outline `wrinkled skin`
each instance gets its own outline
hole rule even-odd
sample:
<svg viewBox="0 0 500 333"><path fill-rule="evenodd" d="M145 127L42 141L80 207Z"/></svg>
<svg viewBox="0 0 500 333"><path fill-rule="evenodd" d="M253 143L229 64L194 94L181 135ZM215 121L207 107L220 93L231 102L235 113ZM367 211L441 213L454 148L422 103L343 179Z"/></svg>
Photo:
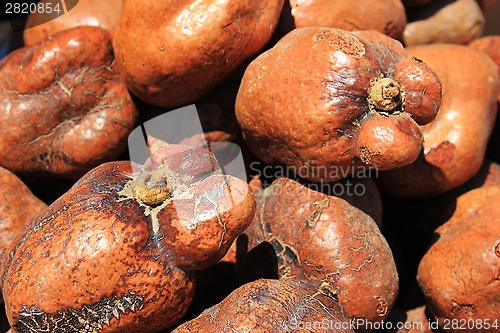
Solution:
<svg viewBox="0 0 500 333"><path fill-rule="evenodd" d="M485 19L480 7L476 0L460 0L452 1L442 0L440 1L435 1L426 6L419 7L414 9L412 21L408 22L404 30L404 45L409 46L444 43L466 44L482 35L485 23Z"/></svg>
<svg viewBox="0 0 500 333"><path fill-rule="evenodd" d="M313 190L319 191L329 195L333 195L341 198L345 200L351 205L362 211L371 217L380 229L382 226L383 208L381 195L375 182L371 177L377 177L377 173L368 173L352 177L344 178L332 183L305 183L304 185ZM258 205L256 210L259 210L262 197L265 188L272 184L272 180L263 180L262 174L259 176L255 176L250 179L249 184L257 200ZM235 241L222 261L234 263L236 262L237 243ZM258 223L258 215L255 215L253 223Z"/></svg>
<svg viewBox="0 0 500 333"><path fill-rule="evenodd" d="M370 172L350 175L350 176L331 183L315 183L302 181L302 184L312 190L339 197L346 201L350 204L359 209L371 217L380 228L382 224L383 211L381 195L373 178L379 177L375 169ZM266 179L261 174L252 178L249 183L255 196L259 199L265 193L265 189L275 180L280 177L270 179Z"/></svg>
<svg viewBox="0 0 500 333"><path fill-rule="evenodd" d="M498 309L500 305L499 283L500 261L500 207L498 203L500 199L500 186L494 186L469 191L457 200L457 207L452 218L436 230L436 239L427 252L419 265L417 279L427 299L427 307L430 312L440 323L440 328L444 327L445 319L466 320L480 320L485 324L488 318L491 325L498 317ZM489 333L498 332L498 328L492 327L488 329L479 325L472 325L467 328L467 332L480 332ZM462 330L450 326L445 332L461 332Z"/></svg>
<svg viewBox="0 0 500 333"><path fill-rule="evenodd" d="M476 174L482 165L488 141L491 134L497 113L497 94L500 84L496 66L486 54L466 46L446 44L411 47L407 49L408 53L428 63L439 76L443 87L443 100L437 117L431 124L420 127L425 139L424 150L415 163L400 169L381 173L378 180L381 191L397 196L421 198L439 195L458 187Z"/></svg>
<svg viewBox="0 0 500 333"><path fill-rule="evenodd" d="M294 23L293 28L318 26L336 28L352 31L359 30L375 30L380 32L395 39L402 40L403 33L406 22L406 16L404 7L401 0L367 0L357 1L354 6L352 2L340 0L289 0L290 3L291 13L285 13L291 15Z"/></svg>
<svg viewBox="0 0 500 333"><path fill-rule="evenodd" d="M262 48L270 38L278 22L283 0L273 0L217 1L213 0L193 1L155 1L127 0L123 4L122 12L116 28L113 44L118 64L130 90L145 102L158 106L173 107L191 103L198 99L219 83L243 62Z"/></svg>
<svg viewBox="0 0 500 333"><path fill-rule="evenodd" d="M488 54L495 63L497 65L499 78L500 76L500 36L484 36L474 40L468 45L475 49L480 50ZM500 87L497 96L497 101L500 102Z"/></svg>
<svg viewBox="0 0 500 333"><path fill-rule="evenodd" d="M398 287L398 276L391 250L372 218L339 197L331 196L310 189L290 179L279 178L263 191L254 222L245 232L248 237L249 253L242 259L240 273L243 279L251 279L259 274L259 271L271 272L275 270L279 278L289 278L300 279L309 283L318 291L330 294L337 298L350 317L360 318L374 322L381 321L386 317L396 298ZM265 267L264 249L267 242L271 247L266 254L272 253L276 259L275 267Z"/></svg>
<svg viewBox="0 0 500 333"><path fill-rule="evenodd" d="M31 191L16 175L5 169L0 167L0 184L2 184L0 196L0 272L3 272L4 257L9 253L6 253L11 244L27 222L35 215L46 208L46 204L35 196Z"/></svg>
<svg viewBox="0 0 500 333"><path fill-rule="evenodd" d="M372 31L347 32L339 29L314 27L295 29L278 42L273 48L259 56L247 67L236 100L236 115L246 141L250 149L265 162L273 164L283 164L293 168L308 180L330 182L342 178L341 173L360 166L386 170L401 167L414 161L421 150L423 139L417 124L425 124L433 120L436 115L441 99L441 88L438 78L430 68L417 59L409 58L400 43L380 33Z"/></svg>
<svg viewBox="0 0 500 333"><path fill-rule="evenodd" d="M72 188L35 219L13 245L3 277L3 290L7 316L15 333L44 332L50 326L53 333L75 333L87 330L95 332L138 332L147 328L150 333L169 327L181 318L186 311L193 297L194 270L208 267L222 258L236 236L242 232L252 220L256 202L244 181L221 174L215 159L208 151L179 145L170 145L156 151L143 166L128 162L110 162L95 168L78 181Z"/></svg>
<svg viewBox="0 0 500 333"><path fill-rule="evenodd" d="M53 38L34 45L14 51L0 62L0 119L3 125L0 129L0 165L18 174L38 175L43 174L55 176L77 178L99 164L117 157L125 148L127 137L133 128L137 112L126 87L115 70L111 41L109 33L98 27L81 27L57 33Z"/></svg>
<svg viewBox="0 0 500 333"><path fill-rule="evenodd" d="M206 310L198 317L179 326L171 333L220 332L241 332L264 333L272 332L281 333L321 333L325 332L344 333L354 332L349 326L349 318L340 305L333 299L320 293L310 294L302 282L261 279L244 285L237 289L220 303Z"/></svg>
<svg viewBox="0 0 500 333"><path fill-rule="evenodd" d="M104 1L98 0L79 0L76 6L63 15L56 12L50 13L55 18L49 21L45 20L48 14L44 12L42 14L38 11L29 15L25 27L23 34L24 44L28 46L36 43L49 37L60 31L73 28L80 26L98 26L112 33L118 19L123 0L108 0ZM47 5L54 7L56 2L49 0L43 0L38 2Z"/></svg>

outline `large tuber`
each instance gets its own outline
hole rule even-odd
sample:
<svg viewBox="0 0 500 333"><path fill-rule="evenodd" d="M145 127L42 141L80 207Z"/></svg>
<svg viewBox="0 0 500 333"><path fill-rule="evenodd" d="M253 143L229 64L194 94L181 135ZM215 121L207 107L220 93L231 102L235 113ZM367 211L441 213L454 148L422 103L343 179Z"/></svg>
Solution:
<svg viewBox="0 0 500 333"><path fill-rule="evenodd" d="M423 139L417 124L426 124L432 121L436 115L441 101L441 85L435 73L420 60L408 57L402 45L393 39L375 31L363 31L351 32L330 28L297 28L289 33L272 48L258 57L247 67L236 100L236 115L249 148L260 158L268 163L283 164L292 168L309 180L330 182L345 177L345 173L352 169L370 167L386 170L401 167L414 161L421 151Z"/></svg>
<svg viewBox="0 0 500 333"><path fill-rule="evenodd" d="M219 83L241 64L261 49L269 40L276 26L284 0L272 0L216 1L212 0L192 1L163 1L156 0L145 2L141 0L128 0L123 3L122 11L115 30L113 44L118 64L130 90L140 98L150 104L166 107L176 107L194 102Z"/></svg>
<svg viewBox="0 0 500 333"><path fill-rule="evenodd" d="M7 315L15 333L34 332L70 333L91 332L134 332L146 330L154 332L170 327L184 315L193 297L194 270L208 267L221 259L233 241L252 221L256 201L244 180L222 174L213 155L206 150L177 145L169 145L156 151L143 166L128 162L110 162L93 169L77 182L72 188L29 224L13 245L5 266L3 289Z"/></svg>
<svg viewBox="0 0 500 333"><path fill-rule="evenodd" d="M77 178L101 163L116 158L124 149L129 135L135 124L137 111L129 93L116 70L109 32L97 27L80 27L57 33L51 38L15 51L0 61L0 119L3 125L0 129L0 165L17 174L34 176L47 175Z"/></svg>

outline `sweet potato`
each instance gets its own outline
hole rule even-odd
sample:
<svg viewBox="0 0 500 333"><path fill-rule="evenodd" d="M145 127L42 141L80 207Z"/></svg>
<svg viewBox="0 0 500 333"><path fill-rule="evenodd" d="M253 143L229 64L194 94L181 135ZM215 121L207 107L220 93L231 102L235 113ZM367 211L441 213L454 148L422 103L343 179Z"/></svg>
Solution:
<svg viewBox="0 0 500 333"><path fill-rule="evenodd" d="M495 63L497 65L499 77L500 77L500 36L483 36L483 37L476 39L469 43L469 46L475 49L483 51L488 54ZM500 88L497 95L498 102L500 102Z"/></svg>
<svg viewBox="0 0 500 333"><path fill-rule="evenodd" d="M444 43L466 44L482 35L485 23L485 18L476 0L438 0L424 6L414 8L413 13L414 17L407 24L404 31L404 44L407 46Z"/></svg>
<svg viewBox="0 0 500 333"><path fill-rule="evenodd" d="M17 176L6 169L0 167L0 184L2 184L0 195L1 199L0 202L0 271L2 273L5 256L8 255L7 251L14 240L21 231L25 224L35 215L46 208L46 204L35 196L31 191Z"/></svg>
<svg viewBox="0 0 500 333"><path fill-rule="evenodd" d="M404 7L401 0L364 0L358 1L354 4L348 1L338 0L289 0L291 11L281 15L291 15L294 23L294 28L318 26L344 29L349 31L364 30L375 30L380 32L395 39L402 40L404 28L406 23L406 16ZM281 20L289 20L282 16Z"/></svg>

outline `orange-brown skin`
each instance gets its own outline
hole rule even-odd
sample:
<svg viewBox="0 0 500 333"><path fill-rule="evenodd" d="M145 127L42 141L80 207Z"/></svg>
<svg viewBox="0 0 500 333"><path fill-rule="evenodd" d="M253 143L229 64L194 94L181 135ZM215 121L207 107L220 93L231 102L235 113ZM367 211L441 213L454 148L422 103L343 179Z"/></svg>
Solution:
<svg viewBox="0 0 500 333"><path fill-rule="evenodd" d="M492 35L490 36L484 36L480 38L474 40L468 45L472 48L486 52L496 64L498 68L498 73L500 78L500 36L496 35ZM500 103L500 88L497 95L497 99Z"/></svg>
<svg viewBox="0 0 500 333"><path fill-rule="evenodd" d="M461 185L477 173L483 163L486 147L497 115L497 94L500 84L496 66L486 54L466 46L447 44L438 44L407 48L408 54L419 58L428 63L439 76L443 87L443 98L437 118L431 123L420 128L425 140L423 152L416 162L403 168L382 173L378 178L381 191L398 196L411 197L429 197L444 193Z"/></svg>
<svg viewBox="0 0 500 333"><path fill-rule="evenodd" d="M401 0L364 0L353 3L348 1L338 0L289 0L290 3L291 13L296 28L317 26L344 29L349 31L364 30L375 30L380 32L395 39L402 40L403 33L406 22L406 16L404 7Z"/></svg>
<svg viewBox="0 0 500 333"><path fill-rule="evenodd" d="M44 12L41 15L38 11L29 15L25 27L23 35L25 45L32 45L51 36L60 31L73 28L80 26L98 26L112 33L118 19L123 0L108 0L104 1L98 0L79 0L76 6L70 10L65 14L60 13L54 12L50 13L54 19L47 21L48 14ZM55 7L55 2L51 0L42 0L37 3L41 3L47 6Z"/></svg>
<svg viewBox="0 0 500 333"><path fill-rule="evenodd" d="M374 180L369 175L358 178L344 178L332 183L325 184L311 183L306 183L306 186L315 190L322 191L326 194L330 195L334 195L345 200L351 205L362 211L374 220L380 229L382 226L383 208L381 195ZM257 175L248 182L257 200L257 210L261 209L259 205L262 202L262 196L264 192L262 181ZM235 263L237 255L237 245L235 241L226 255L221 261ZM259 216L255 215L253 223L258 223ZM372 174L371 176L376 178L377 174Z"/></svg>
<svg viewBox="0 0 500 333"><path fill-rule="evenodd" d="M450 219L436 230L436 239L420 262L417 279L427 299L427 307L430 312L439 322L440 328L444 328L447 320L470 321L477 320L484 324L489 320L491 325L498 317L498 310L500 306L499 282L500 262L500 207L498 203L500 199L500 186L493 186L470 191L458 198L455 212ZM487 328L478 324L467 326L467 332L476 332L489 333L498 332L498 327ZM445 331L454 333L464 331L450 325Z"/></svg>
<svg viewBox="0 0 500 333"><path fill-rule="evenodd" d="M1 187L0 198L0 272L3 272L4 257L9 253L6 253L11 244L27 222L35 215L46 208L46 204L35 196L31 191L17 176L6 169L0 167L0 181Z"/></svg>
<svg viewBox="0 0 500 333"><path fill-rule="evenodd" d="M329 195L336 196L341 198L371 217L380 228L382 225L383 210L382 203L382 199L374 178L378 177L376 170L371 170L370 172L350 175L352 177L343 178L335 182L329 183L314 183L306 181L302 183L309 188ZM271 185L272 180L265 180L263 184L262 174L251 178L249 184L254 194L257 198L258 202L264 193L264 189Z"/></svg>
<svg viewBox="0 0 500 333"><path fill-rule="evenodd" d="M340 305L335 300L322 294L310 294L305 283L301 282L261 279L241 286L233 292L221 302L206 310L198 317L183 324L171 333L225 332L280 333L324 333L328 332L339 333L354 333L349 323L349 318Z"/></svg>
<svg viewBox="0 0 500 333"><path fill-rule="evenodd" d="M413 9L416 20L407 23L404 32L404 45L409 46L443 43L466 44L479 37L482 33L485 23L485 19L480 7L476 0L457 0L455 1L441 0L433 3L427 6L418 7Z"/></svg>
<svg viewBox="0 0 500 333"><path fill-rule="evenodd" d="M245 232L248 236L250 249L249 258L264 241L270 243L277 258L277 271L279 278L291 278L307 281L318 291L334 295L350 316L374 322L380 321L387 317L389 311L395 301L398 289L398 276L391 250L373 219L341 198L324 194L308 188L290 179L280 177L264 190L254 221ZM241 273L250 275L264 268L260 265L253 267L251 259L243 259Z"/></svg>
<svg viewBox="0 0 500 333"><path fill-rule="evenodd" d="M134 126L137 112L125 85L121 80L115 68L110 36L108 32L98 27L81 27L57 33L53 38L31 46L14 51L0 62L0 119L3 125L0 129L0 165L18 174L46 174L65 177L78 177L97 165L118 156L125 147L127 138Z"/></svg>
<svg viewBox="0 0 500 333"><path fill-rule="evenodd" d="M181 318L186 311L193 297L194 277L192 270L208 267L222 258L236 236L244 230L252 220L256 202L244 181L221 174L214 158L208 151L184 146L170 145L156 151L143 167L129 162L110 162L95 168L78 181L72 188L30 223L29 227L14 244L3 277L3 290L8 320L16 333L45 331L47 325L53 325L50 332L82 332L87 324L95 332L136 332L146 330L155 332L169 327Z"/></svg>
<svg viewBox="0 0 500 333"><path fill-rule="evenodd" d="M120 69L131 91L144 101L158 106L173 107L191 103L198 99L226 77L244 61L262 48L270 38L277 24L283 0L271 0L219 1L211 0L179 2L175 1L152 1L128 0L123 3L122 12L113 37L113 45Z"/></svg>
<svg viewBox="0 0 500 333"><path fill-rule="evenodd" d="M400 43L376 31L349 32L332 28L311 27L294 29L272 48L258 57L247 67L236 100L236 115L248 147L260 158L270 164L283 164L293 168L310 181L334 181L342 178L342 173L354 167L374 167L383 170L404 166L414 161L421 150L423 139L416 124L426 124L435 118L441 98L441 88L438 78L430 68L418 60L409 58Z"/></svg>
<svg viewBox="0 0 500 333"><path fill-rule="evenodd" d="M436 197L417 199L398 198L390 196L384 196L384 228L399 236L399 244L397 243L397 253L404 261L402 267L400 278L402 286L408 286L408 279L413 284L419 262L428 249L433 240L433 233L435 229L450 219L456 208L457 197L477 187L500 186L500 165L489 162L484 164L478 173L466 183L456 189ZM402 287L398 304L403 308L404 304L424 304L415 302L415 300L422 300L422 295L420 289L418 294L405 292L406 288Z"/></svg>
<svg viewBox="0 0 500 333"><path fill-rule="evenodd" d="M259 176L253 176L248 183L256 200L257 205L256 210L257 212L260 208L261 196L263 192L263 183ZM236 265L237 259L237 250L238 252L237 240L235 240L224 257L221 260L221 262L228 262ZM253 223L258 220L258 216L254 215ZM380 217L382 217L382 212L380 209ZM377 205L372 205L375 207Z"/></svg>

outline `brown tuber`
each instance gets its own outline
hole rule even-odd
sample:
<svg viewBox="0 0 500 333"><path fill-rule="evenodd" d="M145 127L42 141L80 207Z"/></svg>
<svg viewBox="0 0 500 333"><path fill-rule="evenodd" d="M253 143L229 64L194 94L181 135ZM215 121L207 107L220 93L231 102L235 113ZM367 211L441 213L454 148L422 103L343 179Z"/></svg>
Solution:
<svg viewBox="0 0 500 333"><path fill-rule="evenodd" d="M270 272L276 271L278 277L282 279L290 278L307 282L318 292L331 295L337 299L350 316L371 322L379 322L386 317L396 298L398 287L398 275L391 250L376 224L369 216L342 198L313 190L291 179L279 178L264 190L259 200L257 212L251 225L245 232L248 238L249 251L247 255L242 257L240 273L242 280L259 277L261 269ZM261 263L266 260L261 253L272 253L275 260L275 267L266 267ZM266 242L270 247L267 252L263 252ZM270 266L274 260L269 259ZM242 252L247 252L243 247Z"/></svg>
<svg viewBox="0 0 500 333"><path fill-rule="evenodd" d="M198 317L183 324L171 333L219 332L286 333L290 332L301 333L325 333L329 332L338 333L353 333L350 323L349 318L340 305L333 299L320 293L311 294L308 289L307 283L283 280L261 279L244 285L237 289L220 303L206 310Z"/></svg>
<svg viewBox="0 0 500 333"><path fill-rule="evenodd" d="M498 74L500 78L500 36L484 36L474 40L468 45L475 49L480 50L488 54L497 66L498 70ZM497 95L497 101L500 102L500 86Z"/></svg>
<svg viewBox="0 0 500 333"><path fill-rule="evenodd" d="M470 191L458 198L455 211L452 217L435 231L435 240L419 264L417 279L427 299L427 308L439 323L439 327L445 332L457 333L462 331L462 325L446 325L453 320L459 323L466 323L467 332L475 332L488 333L498 332L498 328L495 324L500 306L499 274L500 270L500 211L498 203L500 199L500 186L490 186Z"/></svg>
<svg viewBox="0 0 500 333"><path fill-rule="evenodd" d="M384 171L413 163L421 151L423 139L417 124L427 124L435 118L441 99L441 85L433 71L420 60L408 57L402 45L398 42L376 31L347 32L339 29L314 27L296 29L288 34L272 48L259 56L247 67L236 100L236 115L249 148L262 160L271 164L285 164L309 180L330 182L342 178L351 170L374 167Z"/></svg>
<svg viewBox="0 0 500 333"><path fill-rule="evenodd" d="M276 26L284 0L274 0L262 1L258 0L230 1L221 2L212 0L192 1L162 1L156 0L145 2L141 0L128 0L123 3L122 11L115 30L113 45L120 70L130 90L141 99L150 104L166 107L176 107L194 102L204 95L246 60L259 51L269 40Z"/></svg>
<svg viewBox="0 0 500 333"><path fill-rule="evenodd" d="M170 327L184 315L193 298L195 278L193 270L202 269L218 262L226 253L233 241L252 221L256 203L247 184L242 180L222 174L213 155L204 149L177 145L169 145L154 152L144 166L125 161L105 163L86 174L66 193L30 222L14 244L6 263L2 281L7 316L14 333L35 332L68 333L93 332L156 332Z"/></svg>
<svg viewBox="0 0 500 333"><path fill-rule="evenodd" d="M402 40L406 19L405 8L400 0L358 0L354 6L352 2L341 0L289 0L290 11L282 13L280 24L293 20L293 26L288 28L312 27L316 26L336 28L350 31L365 30L375 30L395 39Z"/></svg>
<svg viewBox="0 0 500 333"><path fill-rule="evenodd" d="M466 44L480 36L484 28L485 23L485 19L480 7L476 0L436 0L425 6L412 8L414 19L406 25L403 38L405 46L412 46L428 44L450 43L457 44Z"/></svg>
<svg viewBox="0 0 500 333"><path fill-rule="evenodd" d="M81 27L60 32L51 38L13 52L0 61L0 119L3 125L0 129L0 165L17 174L33 176L48 175L72 178L77 178L97 165L115 158L125 149L127 138L135 125L137 111L126 87L115 68L111 39L109 32L97 27Z"/></svg>
<svg viewBox="0 0 500 333"><path fill-rule="evenodd" d="M8 254L8 250L11 244L22 230L29 220L38 213L48 207L45 203L36 197L26 185L14 174L6 169L0 167L0 184L2 185L0 193L0 273L3 271L4 259Z"/></svg>

